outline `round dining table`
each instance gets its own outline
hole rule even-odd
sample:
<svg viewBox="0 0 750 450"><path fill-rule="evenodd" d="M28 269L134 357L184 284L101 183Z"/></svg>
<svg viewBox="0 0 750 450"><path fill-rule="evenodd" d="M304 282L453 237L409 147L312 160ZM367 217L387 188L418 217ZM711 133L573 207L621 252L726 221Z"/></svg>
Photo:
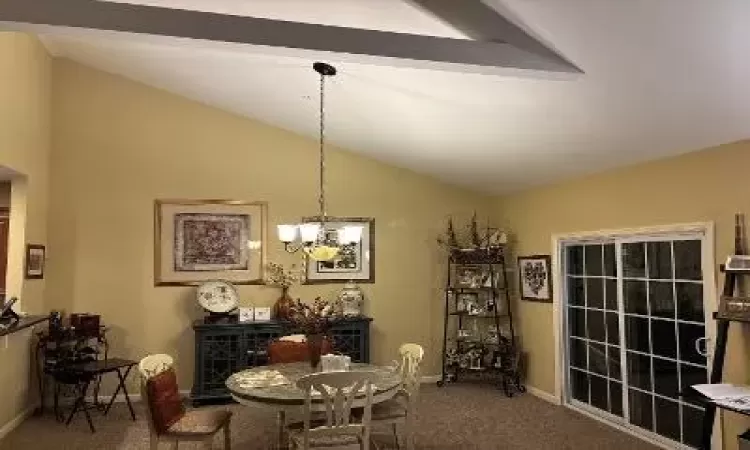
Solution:
<svg viewBox="0 0 750 450"><path fill-rule="evenodd" d="M278 448L283 448L285 444L285 436L286 416L287 412L301 412L305 399L305 392L296 386L297 381L304 376L320 372L311 367L309 362L296 362L254 367L231 375L226 381L226 385L232 397L239 403L247 406L268 408L276 412L279 421L278 440ZM373 405L391 399L398 391L401 381L400 373L393 367L387 367L361 363L351 363L350 371L367 371L373 373ZM276 371L284 376L284 383L267 386L252 385L242 381L269 371ZM312 411L325 411L322 398L313 397L311 407ZM365 398L363 393L361 397L355 397L352 407L364 407Z"/></svg>

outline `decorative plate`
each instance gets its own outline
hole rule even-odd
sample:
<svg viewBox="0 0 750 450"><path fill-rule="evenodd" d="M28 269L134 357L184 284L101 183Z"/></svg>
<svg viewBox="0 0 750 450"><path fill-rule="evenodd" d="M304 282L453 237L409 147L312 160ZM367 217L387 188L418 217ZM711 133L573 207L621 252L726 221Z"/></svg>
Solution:
<svg viewBox="0 0 750 450"><path fill-rule="evenodd" d="M224 281L209 281L198 286L197 291L197 299L199 304L208 311L214 313L227 313L235 309L239 302L239 296L237 291L233 285Z"/></svg>

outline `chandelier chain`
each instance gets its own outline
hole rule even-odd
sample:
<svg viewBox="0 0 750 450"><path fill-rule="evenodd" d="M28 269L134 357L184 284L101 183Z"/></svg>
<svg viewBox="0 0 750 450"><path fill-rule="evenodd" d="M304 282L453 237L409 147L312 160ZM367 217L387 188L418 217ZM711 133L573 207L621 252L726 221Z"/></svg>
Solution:
<svg viewBox="0 0 750 450"><path fill-rule="evenodd" d="M325 113L324 109L325 95L325 74L320 74L320 106L319 113L320 125L319 148L319 173L320 177L319 182L319 199L320 217L321 223L324 223L326 219L325 184L325 155L324 151L325 137Z"/></svg>

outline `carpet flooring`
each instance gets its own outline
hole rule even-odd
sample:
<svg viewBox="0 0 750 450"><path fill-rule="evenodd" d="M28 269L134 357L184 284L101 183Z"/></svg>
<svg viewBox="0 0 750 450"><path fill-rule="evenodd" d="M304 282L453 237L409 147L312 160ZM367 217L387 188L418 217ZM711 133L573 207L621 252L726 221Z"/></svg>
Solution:
<svg viewBox="0 0 750 450"><path fill-rule="evenodd" d="M528 450L552 449L599 450L639 449L648 450L657 448L644 442L563 407L554 406L529 394L507 399L502 392L485 386L467 385L448 385L442 389L426 384L421 391L415 448L429 450L468 449L472 450L487 449ZM106 418L96 411L92 412L97 432L91 435L83 415L77 416L69 427L56 422L51 415L31 417L0 442L0 450L67 450L110 449L125 450L148 449L148 431L140 404L136 404L137 422L131 421L125 404L116 404ZM224 407L234 411L232 426L233 448L239 450L264 450L274 447L275 417L270 411L233 404ZM393 439L386 431L375 431L375 439L380 448L395 448ZM180 450L201 448L195 444L180 444ZM221 450L222 442L218 436L213 448Z"/></svg>

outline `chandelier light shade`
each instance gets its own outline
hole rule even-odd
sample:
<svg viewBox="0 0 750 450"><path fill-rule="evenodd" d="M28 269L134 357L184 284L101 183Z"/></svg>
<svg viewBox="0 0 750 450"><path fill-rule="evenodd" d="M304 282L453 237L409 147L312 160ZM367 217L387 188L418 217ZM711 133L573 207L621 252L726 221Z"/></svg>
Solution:
<svg viewBox="0 0 750 450"><path fill-rule="evenodd" d="M297 224L283 224L277 226L278 238L283 243L287 252L294 253L300 250L308 257L317 261L328 261L334 259L339 253L342 247L358 244L361 240L363 227L359 226L346 226L333 230L327 225L328 219L326 209L325 184L325 78L336 75L336 68L324 62L317 62L313 64L313 69L320 75L320 94L319 163L319 214L316 221ZM331 234L327 231L336 231Z"/></svg>

